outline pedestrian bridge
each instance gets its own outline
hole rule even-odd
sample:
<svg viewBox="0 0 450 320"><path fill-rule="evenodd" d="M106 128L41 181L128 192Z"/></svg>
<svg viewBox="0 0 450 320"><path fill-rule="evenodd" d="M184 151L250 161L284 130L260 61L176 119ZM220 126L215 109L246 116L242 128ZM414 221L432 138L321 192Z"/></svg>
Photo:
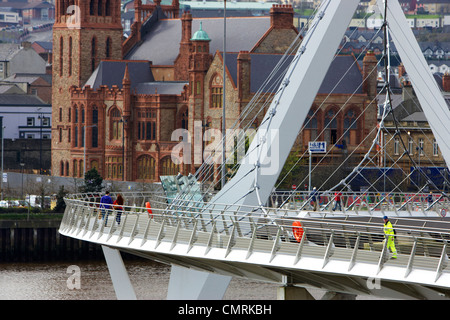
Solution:
<svg viewBox="0 0 450 320"><path fill-rule="evenodd" d="M249 207L233 211L227 210L225 205L212 206L202 211L203 202L184 201L182 207L168 208L167 199L156 193L122 193L126 200L123 212L112 209L107 212L107 225L101 217L98 196L87 194L71 195L65 199L67 207L60 227L60 234L100 244L105 247L127 252L164 263L217 275L231 276L277 283L284 287L319 288L328 292L355 295L369 295L405 299L448 299L450 295L450 269L448 262L450 231L448 218L441 215L447 208L447 202L436 202L435 208L427 209L425 205L394 195L395 199L411 202L411 210L397 210L398 206L406 209L405 203L389 203L366 208L363 203L343 211L328 211L324 202L321 211L309 211L301 201L280 208L267 206L264 214L249 214ZM397 232L396 243L398 258L392 260L383 240L383 215L388 215ZM294 236L292 223L300 220L304 234L299 242ZM151 202L151 210L145 205ZM120 223L116 219L120 214Z"/></svg>

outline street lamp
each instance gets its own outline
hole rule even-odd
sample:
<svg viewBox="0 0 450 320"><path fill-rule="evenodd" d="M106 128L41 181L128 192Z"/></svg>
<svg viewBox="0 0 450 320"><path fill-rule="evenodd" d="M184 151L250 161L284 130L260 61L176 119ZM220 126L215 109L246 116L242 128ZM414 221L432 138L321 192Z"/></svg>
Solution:
<svg viewBox="0 0 450 320"><path fill-rule="evenodd" d="M43 108L42 107L38 107L37 109L39 113L38 119L40 119L40 138L39 136L40 144L39 162L39 174L42 174L42 134L43 116L43 112L41 112L39 111Z"/></svg>
<svg viewBox="0 0 450 320"><path fill-rule="evenodd" d="M4 162L4 130L6 127L7 126L2 126L1 131L1 154L2 152L1 161L1 173L0 182L1 196L1 200L3 200L3 180Z"/></svg>
<svg viewBox="0 0 450 320"><path fill-rule="evenodd" d="M89 126L83 126L83 133L84 137L83 138L84 148L84 152L83 169L83 177L85 176L86 170L86 128L93 127L97 127L97 125L91 125Z"/></svg>
<svg viewBox="0 0 450 320"><path fill-rule="evenodd" d="M25 163L20 162L22 163L20 163L21 169L21 181L22 179L21 184L21 200L23 197L23 172Z"/></svg>
<svg viewBox="0 0 450 320"><path fill-rule="evenodd" d="M125 162L125 146L124 129L125 123L127 122L125 118L124 120L123 116L119 121L122 123L122 181L124 181Z"/></svg>

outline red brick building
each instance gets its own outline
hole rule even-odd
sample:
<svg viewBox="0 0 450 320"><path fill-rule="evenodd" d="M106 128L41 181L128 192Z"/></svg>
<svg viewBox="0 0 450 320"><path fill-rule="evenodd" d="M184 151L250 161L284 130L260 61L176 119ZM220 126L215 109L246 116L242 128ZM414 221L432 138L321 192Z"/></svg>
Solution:
<svg viewBox="0 0 450 320"><path fill-rule="evenodd" d="M120 22L120 0L67 1L57 0L53 47L53 94L52 175L82 177L84 169L95 167L106 180L157 181L161 175L194 172L199 165L194 144L177 155L188 157L193 165L178 165L172 161L173 149L179 144L175 129L186 129L192 139L200 139L205 128L222 129L223 71L223 18L193 19L189 12L178 17L178 1L174 0L171 6L161 6L158 0L152 5L143 5L136 0L135 19L130 36L123 43ZM243 17L227 19L226 90L226 127L231 126L285 51L299 34L293 25L293 10L291 6L281 5L272 8L270 17ZM356 144L367 131L368 126L376 124L376 105L367 109L373 99L376 86L376 71L362 87L363 71L354 63L351 71L346 77L353 82L350 87L340 86L340 91L324 104L317 103L316 107L324 111L318 114L318 127L323 126L328 110L336 109L348 99L353 89L361 87L349 105L356 115L364 115L349 135L349 144ZM342 75L341 64L347 65L355 60L351 56L336 59L331 69L333 73L318 92L326 97L337 80L335 74ZM76 28L70 24L73 18L64 14L69 3L80 4L80 13ZM331 139L344 130L344 115L335 132L330 132L326 138ZM256 119L256 126L263 116L262 112Z"/></svg>

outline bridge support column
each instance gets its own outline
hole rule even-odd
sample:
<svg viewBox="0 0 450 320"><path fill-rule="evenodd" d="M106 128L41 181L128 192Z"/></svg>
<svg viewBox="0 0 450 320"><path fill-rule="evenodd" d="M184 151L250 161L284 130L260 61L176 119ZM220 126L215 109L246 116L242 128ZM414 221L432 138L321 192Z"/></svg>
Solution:
<svg viewBox="0 0 450 320"><path fill-rule="evenodd" d="M284 287L279 287L277 290L277 299L280 300L315 300L315 299L309 292L306 288L291 286L282 286Z"/></svg>
<svg viewBox="0 0 450 320"><path fill-rule="evenodd" d="M186 268L174 265L172 265L171 273L169 282L167 298L169 300L222 300L232 277L209 273Z"/></svg>
<svg viewBox="0 0 450 320"><path fill-rule="evenodd" d="M113 284L117 299L122 300L136 300L137 298L130 280L119 250L111 248L107 246L102 245L102 248L108 268Z"/></svg>

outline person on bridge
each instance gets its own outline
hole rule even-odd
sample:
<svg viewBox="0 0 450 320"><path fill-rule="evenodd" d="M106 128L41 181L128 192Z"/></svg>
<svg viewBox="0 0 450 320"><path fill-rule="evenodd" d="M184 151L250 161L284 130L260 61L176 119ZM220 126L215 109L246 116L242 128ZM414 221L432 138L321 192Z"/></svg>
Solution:
<svg viewBox="0 0 450 320"><path fill-rule="evenodd" d="M433 200L433 195L432 191L430 191L428 196L427 197L428 206L427 209L430 209L433 203L434 199Z"/></svg>
<svg viewBox="0 0 450 320"><path fill-rule="evenodd" d="M335 204L335 205L332 210L335 211L339 205L339 211L342 211L341 203L342 193L340 191L336 191L334 196Z"/></svg>
<svg viewBox="0 0 450 320"><path fill-rule="evenodd" d="M116 200L113 202L114 208L117 211L116 216L116 220L119 225L120 225L121 220L121 216L123 209L124 200L121 194L118 194Z"/></svg>
<svg viewBox="0 0 450 320"><path fill-rule="evenodd" d="M386 237L387 244L387 248L392 252L392 259L397 259L397 251L395 247L395 234L396 234L395 230L392 225L387 216L383 216L384 224L384 233Z"/></svg>
<svg viewBox="0 0 450 320"><path fill-rule="evenodd" d="M110 209L111 211L111 206L113 203L113 201L109 194L109 191L106 191L104 197L103 195L100 201L100 207L102 214L102 219L104 219L105 219L105 225L106 227L108 218L109 212ZM105 214L106 216L106 220L105 218Z"/></svg>
<svg viewBox="0 0 450 320"><path fill-rule="evenodd" d="M313 187L313 189L310 196L310 200L313 207L313 210L316 211L318 210L318 203L319 199L318 198L318 192L316 188L317 187Z"/></svg>

